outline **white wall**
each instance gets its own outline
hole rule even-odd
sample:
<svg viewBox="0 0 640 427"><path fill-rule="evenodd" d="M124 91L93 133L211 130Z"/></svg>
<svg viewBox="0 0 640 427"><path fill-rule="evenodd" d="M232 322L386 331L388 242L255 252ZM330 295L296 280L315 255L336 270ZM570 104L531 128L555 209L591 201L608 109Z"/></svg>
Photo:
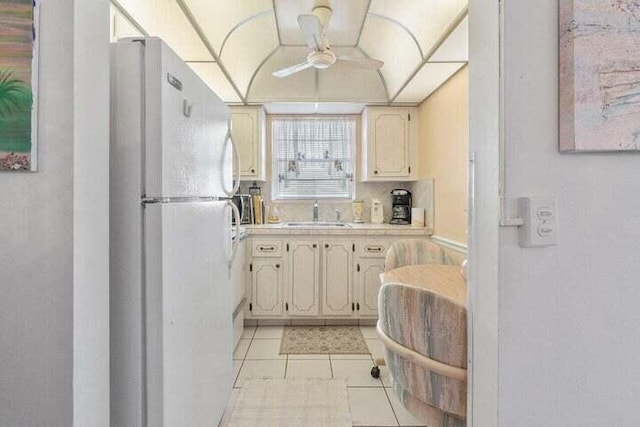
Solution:
<svg viewBox="0 0 640 427"><path fill-rule="evenodd" d="M640 277L640 160L639 154L558 154L558 119L557 0L537 0L533 8L530 2L505 2L505 121L507 185L509 198L531 195L556 195L558 202L558 247L543 249L522 249L518 247L515 227L500 230L499 367L499 424L506 427L531 426L585 427L638 425L640 418Z"/></svg>
<svg viewBox="0 0 640 427"><path fill-rule="evenodd" d="M43 0L41 4L39 130L39 171L35 173L2 173L0 197L0 296L0 426L71 426L75 415L79 425L106 426L109 418L100 417L108 405L108 367L102 354L108 334L105 328L104 306L109 302L103 298L108 285L108 258L104 257L107 247L105 228L108 223L105 207L108 197L106 184L103 180L108 156L97 158L108 146L104 105L93 105L86 96L88 77L92 79L91 87L99 102L108 82L102 79L102 46L94 42L104 25L108 36L108 10L104 6L105 0L83 0L75 3L67 0ZM91 61L86 58L87 50L74 61L74 38L85 44L93 44ZM74 386L81 387L75 391L89 394L74 404ZM89 373L90 364L95 371L89 384L83 377ZM88 20L74 28L74 15ZM81 11L88 7L94 7L97 14L86 15ZM98 411L96 418L83 416L84 411ZM74 367L74 356L80 364Z"/></svg>
<svg viewBox="0 0 640 427"><path fill-rule="evenodd" d="M0 264L2 268L0 310L0 425L13 426L68 426L72 425L73 263L73 51L72 3L64 0L49 0L41 6L41 20L39 118L39 171L35 173L1 173L0 210L3 219L0 223Z"/></svg>
<svg viewBox="0 0 640 427"><path fill-rule="evenodd" d="M109 154L110 70L109 66L110 16L108 0L75 0L74 15L74 230L73 264L74 268L74 361L73 370L74 426L109 427Z"/></svg>
<svg viewBox="0 0 640 427"><path fill-rule="evenodd" d="M435 179L434 196L434 220L433 225L435 235L465 245L467 241L467 206L468 198L467 185L469 124L468 105L469 90L468 85L468 67L465 66L432 94L419 106L419 119L418 124L419 132L418 161L420 176Z"/></svg>

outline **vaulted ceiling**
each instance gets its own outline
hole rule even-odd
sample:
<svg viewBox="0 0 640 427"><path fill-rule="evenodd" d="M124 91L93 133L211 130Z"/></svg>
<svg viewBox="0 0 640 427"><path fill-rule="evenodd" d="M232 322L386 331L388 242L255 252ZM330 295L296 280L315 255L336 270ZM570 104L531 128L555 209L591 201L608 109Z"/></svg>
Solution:
<svg viewBox="0 0 640 427"><path fill-rule="evenodd" d="M467 0L331 0L333 12L327 31L332 50L339 55L376 58L385 62L380 70L357 69L337 63L325 70L308 69L285 78L273 77L271 72L304 61L310 50L298 25L297 16L311 13L315 0L112 0L112 35L114 39L131 36L146 35L162 37L224 101L233 104L260 104L274 102L355 102L369 104L418 104L467 63L468 37Z"/></svg>

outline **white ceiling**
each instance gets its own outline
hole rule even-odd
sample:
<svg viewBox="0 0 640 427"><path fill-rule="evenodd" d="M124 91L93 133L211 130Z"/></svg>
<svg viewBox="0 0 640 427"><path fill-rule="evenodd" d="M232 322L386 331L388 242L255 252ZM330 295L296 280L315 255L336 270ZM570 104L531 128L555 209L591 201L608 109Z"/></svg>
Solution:
<svg viewBox="0 0 640 427"><path fill-rule="evenodd" d="M285 78L277 78L270 75L275 70L304 61L309 51L297 22L298 15L310 13L315 0L112 0L112 33L114 39L142 35L158 36L164 39L222 99L229 103L260 104L276 102L349 102L369 104L419 104L468 62L468 35L467 0L332 0L333 14L326 33L336 54L380 59L386 63L379 71L354 69L337 63L326 70L309 69Z"/></svg>

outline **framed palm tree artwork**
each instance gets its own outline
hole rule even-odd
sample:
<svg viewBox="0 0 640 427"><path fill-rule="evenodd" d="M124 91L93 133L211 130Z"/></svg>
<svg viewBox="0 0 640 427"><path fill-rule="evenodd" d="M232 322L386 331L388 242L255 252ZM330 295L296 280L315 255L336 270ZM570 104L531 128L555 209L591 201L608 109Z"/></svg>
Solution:
<svg viewBox="0 0 640 427"><path fill-rule="evenodd" d="M37 31L38 9L34 0L0 0L0 171L35 171L37 166L37 64L38 56L37 48L38 36Z"/></svg>

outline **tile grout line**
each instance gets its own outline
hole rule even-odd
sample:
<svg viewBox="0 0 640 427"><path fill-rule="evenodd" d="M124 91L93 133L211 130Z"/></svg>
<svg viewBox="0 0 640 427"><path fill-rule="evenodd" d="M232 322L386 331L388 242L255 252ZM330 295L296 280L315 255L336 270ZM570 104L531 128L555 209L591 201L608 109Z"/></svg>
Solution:
<svg viewBox="0 0 640 427"><path fill-rule="evenodd" d="M247 359L248 352L253 342L253 337L254 337L257 330L257 326L256 326L250 339L250 343L249 344L242 360L242 363L240 371L238 374L238 378L239 378L245 363Z"/></svg>
<svg viewBox="0 0 640 427"><path fill-rule="evenodd" d="M384 390L385 395L390 406L391 410L398 425L399 427L400 425L399 419L391 402L391 400L387 391L385 387L383 387L383 392Z"/></svg>
<svg viewBox="0 0 640 427"><path fill-rule="evenodd" d="M331 353L328 353L328 358L330 367L331 377L333 379L334 379L334 375L332 363Z"/></svg>
<svg viewBox="0 0 640 427"><path fill-rule="evenodd" d="M257 325L254 329L252 335L251 333L251 338L249 338L250 343L241 361L241 365L237 375L236 376L233 386L234 389L239 388L237 389L241 389L241 387L236 387L236 385L241 374L245 363L246 362L249 349L250 348L257 330Z"/></svg>
<svg viewBox="0 0 640 427"><path fill-rule="evenodd" d="M241 361L240 368L234 378L233 385L232 389L241 388L236 386L237 383L243 368L245 360L244 359Z"/></svg>
<svg viewBox="0 0 640 427"><path fill-rule="evenodd" d="M239 378L243 368L246 360L246 356L248 352L249 347L250 347L253 340L253 335L255 335L255 331L257 330L257 326L253 331L252 336L249 340L250 340L250 344L241 361L240 370L239 368L238 373L235 377L233 384L233 389L239 388L241 387L236 387Z"/></svg>
<svg viewBox="0 0 640 427"><path fill-rule="evenodd" d="M288 367L289 357L289 353L286 353L285 362L285 368L284 375L284 379L287 379ZM282 348L282 342L284 338L285 331L285 327L283 325L282 329L282 333L279 340L280 348L281 350Z"/></svg>
<svg viewBox="0 0 640 427"><path fill-rule="evenodd" d="M285 362L284 379L287 379L288 363L288 359L289 357L287 353L286 357Z"/></svg>

